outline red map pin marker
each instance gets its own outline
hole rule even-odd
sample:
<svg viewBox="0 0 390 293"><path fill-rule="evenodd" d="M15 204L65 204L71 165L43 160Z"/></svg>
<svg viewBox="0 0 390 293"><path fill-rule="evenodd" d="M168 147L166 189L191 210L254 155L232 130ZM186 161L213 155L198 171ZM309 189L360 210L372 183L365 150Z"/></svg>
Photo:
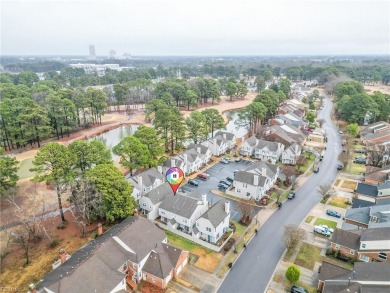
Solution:
<svg viewBox="0 0 390 293"><path fill-rule="evenodd" d="M172 189L174 194L175 195L180 185L184 178L184 174L182 170L181 169L176 167L173 167L168 170L167 169L166 176L167 182L168 182Z"/></svg>

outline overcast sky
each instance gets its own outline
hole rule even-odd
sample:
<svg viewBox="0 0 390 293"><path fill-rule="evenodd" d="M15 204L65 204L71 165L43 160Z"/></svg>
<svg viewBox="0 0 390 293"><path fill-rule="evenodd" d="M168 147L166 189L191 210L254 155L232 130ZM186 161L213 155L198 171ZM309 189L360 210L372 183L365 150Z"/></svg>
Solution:
<svg viewBox="0 0 390 293"><path fill-rule="evenodd" d="M97 55L108 55L109 49L115 49L118 55L126 52L136 55L269 55L386 54L390 53L390 1L352 1L312 0L308 1L242 0L128 0L69 0L65 1L11 0L1 0L1 55L88 55L88 44L95 45Z"/></svg>

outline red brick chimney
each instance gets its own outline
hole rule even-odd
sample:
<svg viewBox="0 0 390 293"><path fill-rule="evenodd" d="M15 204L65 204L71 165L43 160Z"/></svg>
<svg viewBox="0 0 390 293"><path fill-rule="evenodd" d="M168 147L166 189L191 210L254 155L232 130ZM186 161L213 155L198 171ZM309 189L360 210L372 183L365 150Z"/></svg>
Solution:
<svg viewBox="0 0 390 293"><path fill-rule="evenodd" d="M103 228L101 223L98 223L97 228L97 232L98 236L101 236L103 233Z"/></svg>
<svg viewBox="0 0 390 293"><path fill-rule="evenodd" d="M35 286L32 282L29 286L29 291L27 292L32 293L37 293L37 291Z"/></svg>
<svg viewBox="0 0 390 293"><path fill-rule="evenodd" d="M67 259L67 256L65 251L62 247L59 252L61 264L65 263Z"/></svg>

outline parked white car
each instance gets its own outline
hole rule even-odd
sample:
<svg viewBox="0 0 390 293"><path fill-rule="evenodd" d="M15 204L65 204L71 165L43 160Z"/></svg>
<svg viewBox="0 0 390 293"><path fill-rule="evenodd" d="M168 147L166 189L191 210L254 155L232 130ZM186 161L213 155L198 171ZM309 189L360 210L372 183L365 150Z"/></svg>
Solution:
<svg viewBox="0 0 390 293"><path fill-rule="evenodd" d="M334 231L334 229L329 227L326 225L320 225L318 226L322 227L326 229L331 233L335 232Z"/></svg>
<svg viewBox="0 0 390 293"><path fill-rule="evenodd" d="M329 237L331 234L329 230L321 226L314 226L314 233L317 233L323 235L327 237Z"/></svg>

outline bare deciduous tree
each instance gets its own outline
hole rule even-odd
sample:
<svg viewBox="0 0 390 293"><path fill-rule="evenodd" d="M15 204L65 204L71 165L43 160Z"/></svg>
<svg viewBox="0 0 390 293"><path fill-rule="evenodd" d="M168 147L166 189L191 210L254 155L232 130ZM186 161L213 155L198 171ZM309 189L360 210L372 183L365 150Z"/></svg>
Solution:
<svg viewBox="0 0 390 293"><path fill-rule="evenodd" d="M282 169L283 174L286 176L286 185L290 185L291 183L291 177L294 175L298 174L297 170L292 166L285 165Z"/></svg>
<svg viewBox="0 0 390 293"><path fill-rule="evenodd" d="M298 246L305 237L305 233L304 230L294 225L286 225L284 229L283 240L286 248L289 250L293 249Z"/></svg>
<svg viewBox="0 0 390 293"><path fill-rule="evenodd" d="M240 211L241 211L242 215L241 222L246 225L247 225L251 222L252 218L253 210L254 212L255 207L253 204L250 200L246 201L242 200L243 201L238 201L237 206Z"/></svg>
<svg viewBox="0 0 390 293"><path fill-rule="evenodd" d="M319 186L317 190L321 195L323 197L327 195L332 189L332 185L330 184L323 184Z"/></svg>
<svg viewBox="0 0 390 293"><path fill-rule="evenodd" d="M390 163L390 147L387 145L368 145L366 149L367 151L367 155L368 163L373 166L376 167L387 165Z"/></svg>
<svg viewBox="0 0 390 293"><path fill-rule="evenodd" d="M300 167L304 166L306 164L307 160L305 156L303 155L301 155L297 157L296 162L297 166Z"/></svg>
<svg viewBox="0 0 390 293"><path fill-rule="evenodd" d="M349 153L344 152L342 153L340 153L338 158L343 164L345 166L347 165L350 157L348 154Z"/></svg>

